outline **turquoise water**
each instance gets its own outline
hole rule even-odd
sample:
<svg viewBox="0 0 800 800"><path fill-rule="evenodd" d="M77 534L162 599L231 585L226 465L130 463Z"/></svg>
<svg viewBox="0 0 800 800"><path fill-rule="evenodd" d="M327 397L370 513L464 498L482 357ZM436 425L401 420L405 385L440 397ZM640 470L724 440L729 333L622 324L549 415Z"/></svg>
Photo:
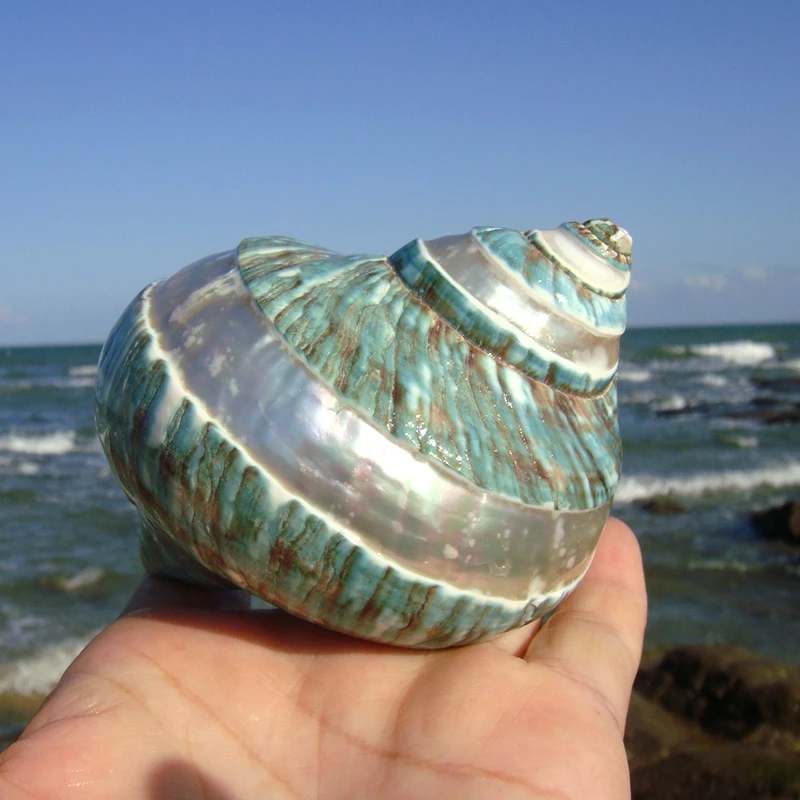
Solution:
<svg viewBox="0 0 800 800"><path fill-rule="evenodd" d="M614 511L636 529L645 555L651 604L647 645L693 642L734 642L792 663L800 663L800 549L760 540L746 522L750 511L800 497L800 423L779 420L800 403L800 325L709 328L641 329L625 333L619 384L625 463ZM110 474L93 430L93 383L99 346L0 349L0 727L4 697L33 697L47 691L86 641L117 615L139 577L135 513ZM642 506L649 498L670 493L685 511L669 516L650 515ZM762 419L765 409L773 412L773 422Z"/></svg>

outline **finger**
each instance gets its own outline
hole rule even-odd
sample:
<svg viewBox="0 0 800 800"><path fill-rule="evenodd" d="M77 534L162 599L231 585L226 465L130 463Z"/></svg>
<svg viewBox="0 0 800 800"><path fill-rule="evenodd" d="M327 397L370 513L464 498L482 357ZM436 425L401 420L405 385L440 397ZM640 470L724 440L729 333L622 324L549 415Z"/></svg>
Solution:
<svg viewBox="0 0 800 800"><path fill-rule="evenodd" d="M240 589L219 589L198 587L175 580L148 574L142 580L125 607L121 616L129 615L140 611L173 608L185 608L227 610L246 610L250 608L250 596Z"/></svg>
<svg viewBox="0 0 800 800"><path fill-rule="evenodd" d="M619 520L611 519L601 536L592 566L574 593L559 607L533 640L525 656L527 660L548 664L595 691L614 713L621 731L624 727L632 685L640 659L646 618L647 603L641 555L637 540L629 528Z"/></svg>

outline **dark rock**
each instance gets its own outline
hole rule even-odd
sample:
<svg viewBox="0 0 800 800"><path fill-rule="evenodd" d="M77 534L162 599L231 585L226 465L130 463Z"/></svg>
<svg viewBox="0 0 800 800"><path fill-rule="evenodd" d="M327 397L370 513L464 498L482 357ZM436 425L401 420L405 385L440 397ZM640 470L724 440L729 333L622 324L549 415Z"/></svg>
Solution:
<svg viewBox="0 0 800 800"><path fill-rule="evenodd" d="M754 376L750 378L752 384L759 389L781 393L800 393L800 376L778 376L774 377L758 376Z"/></svg>
<svg viewBox="0 0 800 800"><path fill-rule="evenodd" d="M758 656L738 647L712 647L693 646L672 649L651 666L641 667L634 686L647 697L655 700L667 710L684 718L695 721L708 733L730 739L741 739L763 724L800 735L800 668L791 668Z"/></svg>
<svg viewBox="0 0 800 800"><path fill-rule="evenodd" d="M774 407L783 404L784 400L771 396L760 396L752 399L751 404L757 407Z"/></svg>
<svg viewBox="0 0 800 800"><path fill-rule="evenodd" d="M696 726L667 711L656 702L647 698L641 692L633 691L626 724L625 743L630 769L635 771L657 762L670 755L674 750L691 742L693 746L712 741L708 735Z"/></svg>
<svg viewBox="0 0 800 800"><path fill-rule="evenodd" d="M659 515L669 515L683 513L686 509L670 494L664 495L657 495L641 503L640 506L649 513Z"/></svg>
<svg viewBox="0 0 800 800"><path fill-rule="evenodd" d="M800 800L800 760L796 751L777 751L744 742L739 742L715 748L676 752L657 762L631 773L632 800Z"/></svg>
<svg viewBox="0 0 800 800"><path fill-rule="evenodd" d="M750 407L727 412L723 416L728 419L743 420L750 420L767 424L791 424L800 422L800 403L789 403L768 398L761 398L752 402Z"/></svg>
<svg viewBox="0 0 800 800"><path fill-rule="evenodd" d="M790 501L782 505L765 510L752 513L749 518L752 525L763 537L770 539L776 539L794 544L800 544L800 501Z"/></svg>
<svg viewBox="0 0 800 800"><path fill-rule="evenodd" d="M800 668L789 667L735 647L692 647L679 647L648 658L639 670L630 708L625 738L634 800L751 800L769 799L800 800Z"/></svg>
<svg viewBox="0 0 800 800"><path fill-rule="evenodd" d="M795 404L790 407L779 408L769 411L764 414L764 422L767 424L791 424L800 422L800 404Z"/></svg>

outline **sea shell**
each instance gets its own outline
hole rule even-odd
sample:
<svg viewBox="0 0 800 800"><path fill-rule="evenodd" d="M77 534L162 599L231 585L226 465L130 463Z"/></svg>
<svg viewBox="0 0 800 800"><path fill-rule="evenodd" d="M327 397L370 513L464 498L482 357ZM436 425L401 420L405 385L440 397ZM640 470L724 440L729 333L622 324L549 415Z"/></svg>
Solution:
<svg viewBox="0 0 800 800"><path fill-rule="evenodd" d="M390 257L340 254L283 237L245 239L236 250L205 258L142 291L119 319L101 355L96 392L96 426L111 467L142 517L141 552L147 570L204 585L237 585L301 617L359 637L405 646L435 648L484 640L547 613L576 586L588 567L618 482L620 457L615 380L630 266L630 236L606 219L538 231L480 227L462 235L412 242Z"/></svg>

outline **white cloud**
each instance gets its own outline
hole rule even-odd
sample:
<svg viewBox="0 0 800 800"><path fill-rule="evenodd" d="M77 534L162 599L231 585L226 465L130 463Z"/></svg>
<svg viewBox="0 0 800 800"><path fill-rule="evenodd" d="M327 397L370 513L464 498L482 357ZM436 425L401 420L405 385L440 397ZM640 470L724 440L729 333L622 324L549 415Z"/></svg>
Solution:
<svg viewBox="0 0 800 800"><path fill-rule="evenodd" d="M728 283L728 279L725 275L719 274L695 274L681 277L681 282L688 287L712 291L717 293L722 292Z"/></svg>
<svg viewBox="0 0 800 800"><path fill-rule="evenodd" d="M651 284L642 281L638 279L631 279L628 290L629 292L632 290L636 292L643 292L647 291L651 289Z"/></svg>
<svg viewBox="0 0 800 800"><path fill-rule="evenodd" d="M741 274L744 279L755 282L763 283L768 279L769 275L767 270L758 266L750 266L741 270Z"/></svg>
<svg viewBox="0 0 800 800"><path fill-rule="evenodd" d="M11 324L23 322L24 318L21 314L0 303L0 324Z"/></svg>

